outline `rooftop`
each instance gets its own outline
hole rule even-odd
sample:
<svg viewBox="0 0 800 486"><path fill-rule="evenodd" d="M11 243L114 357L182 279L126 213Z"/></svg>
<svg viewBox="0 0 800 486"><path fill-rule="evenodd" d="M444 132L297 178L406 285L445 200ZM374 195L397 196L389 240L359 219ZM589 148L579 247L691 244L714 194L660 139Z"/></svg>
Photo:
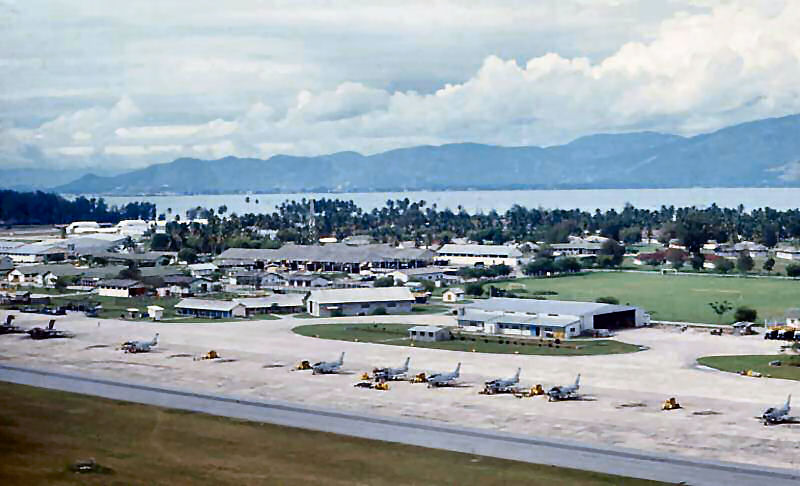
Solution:
<svg viewBox="0 0 800 486"><path fill-rule="evenodd" d="M244 304L234 301L211 300L188 298L182 300L177 304L175 306L176 310L178 308L198 310L204 310L228 312L231 311L238 306Z"/></svg>
<svg viewBox="0 0 800 486"><path fill-rule="evenodd" d="M286 260L291 261L343 263L352 263L415 260L430 260L433 256L433 251L415 248L399 248L382 244L373 244L353 246L342 243L332 243L323 245L301 245L287 244L278 249L259 249L229 248L219 255L219 260L239 260L282 261Z"/></svg>
<svg viewBox="0 0 800 486"><path fill-rule="evenodd" d="M504 245L490 245L468 244L444 244L438 251L439 254L463 254L485 256L490 256L518 258L523 254L516 248Z"/></svg>
<svg viewBox="0 0 800 486"><path fill-rule="evenodd" d="M600 303L586 302L508 298L497 297L484 300L477 300L466 308L488 311L515 312L533 314L549 314L579 316L601 312L614 312L634 309L635 307Z"/></svg>
<svg viewBox="0 0 800 486"><path fill-rule="evenodd" d="M403 301L413 302L415 299L410 290L406 287L377 287L373 288L359 288L337 289L329 289L312 291L309 299L322 304L343 303L374 302Z"/></svg>

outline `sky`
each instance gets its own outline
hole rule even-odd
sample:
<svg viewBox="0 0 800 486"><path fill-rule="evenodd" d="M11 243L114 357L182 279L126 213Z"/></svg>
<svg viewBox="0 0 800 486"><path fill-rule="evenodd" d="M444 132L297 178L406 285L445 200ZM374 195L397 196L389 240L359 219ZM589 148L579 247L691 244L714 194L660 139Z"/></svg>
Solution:
<svg viewBox="0 0 800 486"><path fill-rule="evenodd" d="M411 145L473 142L503 145L555 145L589 134L652 130L691 136L749 120L800 113L800 2L796 0L615 0L463 1L413 0L396 1L116 0L0 0L0 168L81 168L127 170L184 157L212 159L230 155L265 158L278 154L316 155L350 150L368 154Z"/></svg>

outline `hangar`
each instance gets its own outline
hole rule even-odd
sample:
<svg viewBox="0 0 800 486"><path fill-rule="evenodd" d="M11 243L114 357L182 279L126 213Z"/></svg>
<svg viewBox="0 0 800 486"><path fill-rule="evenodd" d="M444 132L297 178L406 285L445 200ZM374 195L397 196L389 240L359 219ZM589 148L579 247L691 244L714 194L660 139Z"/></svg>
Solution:
<svg viewBox="0 0 800 486"><path fill-rule="evenodd" d="M567 338L579 336L598 329L614 330L644 326L649 324L650 316L641 309L631 306L599 303L509 298L491 298L459 308L457 318L459 327L466 331L479 332L487 334L501 334L553 338Z"/></svg>

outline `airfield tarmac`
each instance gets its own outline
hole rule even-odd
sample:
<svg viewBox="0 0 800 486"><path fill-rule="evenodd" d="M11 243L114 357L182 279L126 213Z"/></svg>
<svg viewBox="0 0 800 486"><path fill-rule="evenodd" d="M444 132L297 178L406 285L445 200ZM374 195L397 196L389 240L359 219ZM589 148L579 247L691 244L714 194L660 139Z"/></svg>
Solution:
<svg viewBox="0 0 800 486"><path fill-rule="evenodd" d="M800 384L786 380L751 378L697 367L695 360L700 356L730 354L773 354L780 344L757 337L711 336L705 331L665 329L640 329L621 332L617 338L626 342L648 346L649 350L630 354L562 357L482 354L325 340L295 335L291 330L294 326L332 322L382 322L453 325L452 317L429 315L320 319L293 319L233 322L171 324L89 319L76 312L58 319L56 327L77 333L75 339L32 341L20 335L0 336L0 359L5 363L190 389L199 391L308 404L377 415L426 419L457 425L545 437L558 437L582 442L784 468L799 468L800 424L765 427L756 419L766 407L782 403L789 392L799 396ZM424 384L392 383L389 392L353 388L361 373L379 365L400 366L407 355L411 357L411 372L450 371L461 360L463 387L428 389ZM550 385L571 383L579 372L585 400L551 403L542 397L519 399L506 395L478 396L484 380L512 375L517 367L522 367L521 385ZM345 350L345 374L316 376L307 371L292 371L298 360L332 360ZM150 339L156 331L161 335L159 346L149 354L126 354L114 348L125 339ZM46 324L48 316L20 314L14 323L24 327ZM661 401L674 395L684 409L666 412L660 410ZM224 359L196 361L191 358L212 349Z"/></svg>

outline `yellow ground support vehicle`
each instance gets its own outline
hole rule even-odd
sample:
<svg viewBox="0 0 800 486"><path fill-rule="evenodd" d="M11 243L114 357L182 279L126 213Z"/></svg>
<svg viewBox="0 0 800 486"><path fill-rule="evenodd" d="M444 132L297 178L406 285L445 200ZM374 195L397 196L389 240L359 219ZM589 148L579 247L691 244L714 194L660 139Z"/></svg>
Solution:
<svg viewBox="0 0 800 486"><path fill-rule="evenodd" d="M302 360L296 367L297 370L307 370L311 369L310 361L306 360Z"/></svg>
<svg viewBox="0 0 800 486"><path fill-rule="evenodd" d="M427 377L425 373L420 373L416 375L410 380L413 383L427 383Z"/></svg>
<svg viewBox="0 0 800 486"><path fill-rule="evenodd" d="M662 410L673 410L682 408L681 406L674 397L672 397L662 403Z"/></svg>

